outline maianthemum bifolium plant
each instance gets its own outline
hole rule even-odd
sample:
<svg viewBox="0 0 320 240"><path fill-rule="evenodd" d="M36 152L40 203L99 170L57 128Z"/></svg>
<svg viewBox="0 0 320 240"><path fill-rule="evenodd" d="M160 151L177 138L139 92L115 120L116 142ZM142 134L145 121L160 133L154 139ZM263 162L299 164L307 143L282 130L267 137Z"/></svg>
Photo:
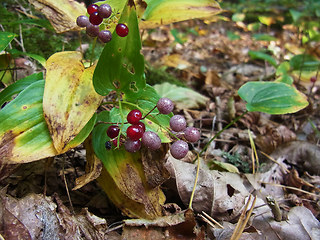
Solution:
<svg viewBox="0 0 320 240"><path fill-rule="evenodd" d="M183 158L189 150L187 142L197 142L200 138L200 131L193 127L188 127L184 116L172 114L174 106L170 99L160 97L152 86L146 84L144 69L144 58L141 54L141 44L139 26L153 28L159 25L190 18L211 16L220 12L219 4L212 0L162 1L113 1L95 3L87 8L87 14L79 16L75 21L79 27L86 28L87 35L106 43L97 63L84 67L81 53L72 51L55 53L45 62L46 74L45 81L41 73L31 75L12 84L0 93L0 123L0 149L1 163L9 164L29 162L61 154L83 143L86 149L88 165L94 166L99 158L102 162L104 167L98 181L111 200L128 216L152 219L163 215L161 208L165 201L165 197L160 187L165 178L162 171L156 170L162 166L167 144L171 144L170 149L171 155L178 159ZM247 110L280 114L298 111L307 105L306 98L291 85L279 82L250 82L241 87L238 94L247 101ZM3 50L14 37L12 33L0 33L0 50ZM96 113L99 106L107 106L105 110ZM205 6L210 6L207 11L197 10ZM156 157L148 157L150 152L154 152ZM180 9L174 13L168 9ZM151 170L152 166L158 166Z"/></svg>

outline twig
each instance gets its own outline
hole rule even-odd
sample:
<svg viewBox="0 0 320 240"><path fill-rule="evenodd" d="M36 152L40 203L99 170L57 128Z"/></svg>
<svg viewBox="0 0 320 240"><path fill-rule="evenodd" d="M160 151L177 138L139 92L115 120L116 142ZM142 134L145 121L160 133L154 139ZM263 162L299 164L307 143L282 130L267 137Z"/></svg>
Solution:
<svg viewBox="0 0 320 240"><path fill-rule="evenodd" d="M204 216L201 215L201 214L199 215L203 217L203 219L208 219L212 222L218 226L219 227L223 229L225 228L218 222L206 213L207 212L202 211L202 213Z"/></svg>
<svg viewBox="0 0 320 240"><path fill-rule="evenodd" d="M320 198L320 195L312 193L309 192L295 187L287 186L279 184L265 182L259 181L259 183L263 184L267 184L272 185L277 187L281 187L297 191L313 196L317 198Z"/></svg>
<svg viewBox="0 0 320 240"><path fill-rule="evenodd" d="M230 240L238 240L243 232L249 220L255 205L256 199L256 195L254 198L248 213L247 212L249 205L249 204L251 201L252 195L250 195L248 200L242 213L235 228Z"/></svg>

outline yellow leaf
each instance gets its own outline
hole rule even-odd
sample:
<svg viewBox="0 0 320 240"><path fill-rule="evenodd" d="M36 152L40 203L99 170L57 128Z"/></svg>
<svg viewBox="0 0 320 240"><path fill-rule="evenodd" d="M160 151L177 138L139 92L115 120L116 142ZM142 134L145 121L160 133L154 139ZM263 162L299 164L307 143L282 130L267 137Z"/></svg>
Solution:
<svg viewBox="0 0 320 240"><path fill-rule="evenodd" d="M198 18L204 19L209 18L221 12L220 6L218 2L211 0L164 0L160 1L152 0L147 1L148 6L142 17L142 21L140 22L139 26L143 28L153 28L175 22Z"/></svg>
<svg viewBox="0 0 320 240"><path fill-rule="evenodd" d="M91 118L99 105L103 97L96 93L93 87L92 78L94 70L94 66L85 69L81 61L81 53L77 52L61 52L53 55L47 60L46 67L46 81L43 100L43 108L44 114L55 149L60 153L67 151L70 147L68 144L81 130Z"/></svg>
<svg viewBox="0 0 320 240"><path fill-rule="evenodd" d="M167 66L176 68L181 69L179 70L185 69L191 66L191 64L187 61L182 59L182 56L179 54L172 54L170 55L166 55L162 58L163 64Z"/></svg>
<svg viewBox="0 0 320 240"><path fill-rule="evenodd" d="M86 15L86 7L78 2L74 0L29 0L30 3L34 5L36 9L42 12L48 19L57 33L60 33L68 31L72 31L81 30L81 28L76 25L76 20L79 15Z"/></svg>

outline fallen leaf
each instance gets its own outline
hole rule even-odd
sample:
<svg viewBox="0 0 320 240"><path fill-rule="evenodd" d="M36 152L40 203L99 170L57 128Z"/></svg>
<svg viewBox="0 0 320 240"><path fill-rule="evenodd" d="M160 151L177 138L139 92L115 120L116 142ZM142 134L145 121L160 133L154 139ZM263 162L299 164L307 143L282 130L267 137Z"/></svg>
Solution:
<svg viewBox="0 0 320 240"><path fill-rule="evenodd" d="M188 240L195 239L200 240L204 239L204 232L202 228L200 229L196 227L196 223L193 211L190 209L181 212L173 215L168 216L160 217L154 220L150 220L142 219L125 220L124 230L122 235L123 239L133 240L137 239L141 240L156 239L170 239L174 240L183 239Z"/></svg>
<svg viewBox="0 0 320 240"><path fill-rule="evenodd" d="M208 169L206 166L202 165L199 172L199 176L192 206L195 212L200 212L204 211L218 220L231 220L237 217L241 212L245 204L245 198L249 196L249 192L246 188L242 180L238 174L225 172L220 172ZM168 157L168 169L172 176L175 177L178 191L181 199L186 206L188 205L192 190L194 185L196 170L197 166L195 164L191 164Z"/></svg>
<svg viewBox="0 0 320 240"><path fill-rule="evenodd" d="M86 7L78 2L74 0L29 0L30 3L34 5L36 9L42 12L48 19L57 33L62 33L68 31L79 31L82 29L76 24L76 20L78 16L86 14Z"/></svg>
<svg viewBox="0 0 320 240"><path fill-rule="evenodd" d="M210 99L206 97L191 89L183 87L180 87L176 85L165 82L165 83L155 85L154 87L159 95L162 97L166 97L171 99L175 104L176 107L180 109L196 109L206 105L206 102Z"/></svg>
<svg viewBox="0 0 320 240"><path fill-rule="evenodd" d="M297 166L297 169L303 171L307 171L311 174L317 175L320 171L320 148L316 145L308 142L302 141L293 141L280 147L270 155L275 159L280 158L284 158L290 164Z"/></svg>
<svg viewBox="0 0 320 240"><path fill-rule="evenodd" d="M191 65L188 61L182 59L180 54L172 54L170 55L166 55L160 60L162 60L164 65L175 68L182 70L187 68L192 66Z"/></svg>

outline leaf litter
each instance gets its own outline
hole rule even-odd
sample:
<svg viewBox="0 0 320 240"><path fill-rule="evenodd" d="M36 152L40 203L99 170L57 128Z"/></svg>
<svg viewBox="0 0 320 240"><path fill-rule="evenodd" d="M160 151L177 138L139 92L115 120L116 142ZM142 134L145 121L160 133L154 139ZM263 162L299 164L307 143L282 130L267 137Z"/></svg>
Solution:
<svg viewBox="0 0 320 240"><path fill-rule="evenodd" d="M311 95L312 107L292 115L272 116L260 113L249 113L231 128L223 132L211 145L201 159L199 178L191 210L180 211L188 207L196 172L195 155L192 151L181 162L169 156L159 159L158 165L149 171L149 181L157 186L168 178L166 171L170 172L171 178L163 184L168 201L175 204L164 205L164 209L171 209L166 216L151 221L142 219L122 221L124 217L116 209L93 180L100 174L99 162L95 162L85 173L85 159L82 147L58 157L51 163L41 161L32 164L19 166L13 170L1 164L2 179L1 184L1 219L0 234L8 239L20 237L24 239L114 239L160 239L167 236L173 239L230 239L235 230L239 216L243 213L250 194L257 196L253 211L240 239L320 239L319 206L319 139L312 125L319 129L319 86L316 85ZM229 29L239 31L239 26L219 22L208 25L201 21L194 20L171 25L182 33L190 28L196 29L197 35L189 34L184 41L177 43L171 34L168 26L161 27L149 34L143 34L144 44L143 52L147 61L157 68L165 66L166 71L183 81L194 93L193 97L195 101L185 100L177 95L177 111L187 117L189 126L200 127L202 135L201 142L192 146L197 151L201 150L212 136L235 117L240 115L244 109L244 103L240 101L235 91L246 81L268 78L274 74L272 67L266 66L258 60L250 60L248 54L249 50L258 50L269 46L269 42L252 40L249 33L240 31L238 40L230 40L225 34ZM252 155L247 128L252 132L254 141L258 149L258 173L252 174ZM207 166L215 162L231 164L247 162L247 169L235 164L240 174L231 172L226 166L213 171ZM280 206L283 218L278 223L266 199L267 196L272 196ZM71 192L71 203L66 193L66 187L70 189L76 186L80 189ZM150 157L146 152L144 167L150 167ZM294 32L286 29L282 34L286 37ZM197 215L204 212L210 217L201 218ZM301 88L311 88L307 83L302 83ZM299 44L293 40L289 43L295 47ZM161 166L166 159L166 170ZM210 218L218 221L219 225L215 224ZM286 54L289 49L280 49ZM158 174L152 179L152 173ZM47 197L41 194L45 190Z"/></svg>

